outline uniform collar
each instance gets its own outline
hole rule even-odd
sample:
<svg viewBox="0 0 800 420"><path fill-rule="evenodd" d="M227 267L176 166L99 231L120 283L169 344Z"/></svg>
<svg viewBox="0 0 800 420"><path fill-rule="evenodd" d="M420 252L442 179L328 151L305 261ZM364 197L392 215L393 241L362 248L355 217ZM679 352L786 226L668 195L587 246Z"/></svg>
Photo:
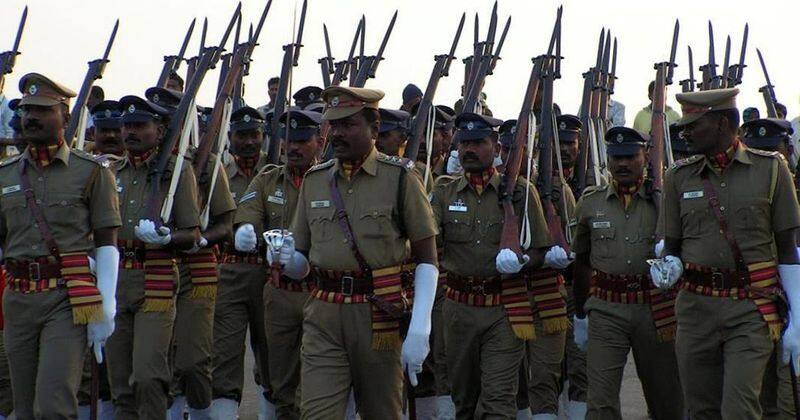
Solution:
<svg viewBox="0 0 800 420"><path fill-rule="evenodd" d="M744 143L740 141L738 146L735 150L731 162L728 167L732 166L736 161L748 165L752 164L752 160L749 155L747 151L747 147ZM713 167L711 163L708 158L704 156L701 160L701 164L694 173L699 174L707 167L709 170L713 170Z"/></svg>
<svg viewBox="0 0 800 420"><path fill-rule="evenodd" d="M612 196L618 199L620 199L616 189L613 185L609 184L606 187L606 200L610 199ZM635 197L637 196L644 199L648 199L647 192L647 186L645 182L644 184L639 187L637 191L633 196Z"/></svg>
<svg viewBox="0 0 800 420"><path fill-rule="evenodd" d="M499 191L499 187L502 179L502 176L499 171L495 170L487 185L487 186L491 186L496 190L494 191ZM469 182L465 174L462 174L459 179L459 182L457 188L458 191L461 191L469 186Z"/></svg>
<svg viewBox="0 0 800 420"><path fill-rule="evenodd" d="M358 171L362 171L372 176L375 176L377 172L377 151L374 145L365 158ZM336 159L335 167L340 176L345 178L339 159Z"/></svg>
<svg viewBox="0 0 800 420"><path fill-rule="evenodd" d="M62 143L52 156L52 160L58 159L62 161L65 166L69 166L70 148L66 144L66 142L62 142ZM37 159L30 154L30 146L25 149L23 153L23 157L28 160L32 164L37 165Z"/></svg>

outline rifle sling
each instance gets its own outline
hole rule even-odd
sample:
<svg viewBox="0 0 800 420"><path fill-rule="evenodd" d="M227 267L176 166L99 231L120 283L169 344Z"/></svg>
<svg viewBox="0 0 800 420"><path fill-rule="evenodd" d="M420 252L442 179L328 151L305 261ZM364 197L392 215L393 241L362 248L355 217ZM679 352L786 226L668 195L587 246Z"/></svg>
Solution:
<svg viewBox="0 0 800 420"><path fill-rule="evenodd" d="M37 203L35 195L31 185L30 180L27 174L27 168L28 162L26 158L21 158L18 172L27 204L36 221L37 226L43 239L52 255L59 261L62 259L55 239L45 217L40 207Z"/></svg>
<svg viewBox="0 0 800 420"><path fill-rule="evenodd" d="M720 230L723 234L730 248L733 257L735 261L735 270L738 276L745 280L749 283L749 272L740 248L733 234L730 229L726 218L721 209L717 193L708 177L708 173L704 171L701 175L702 182L705 195L709 197L709 205L719 224Z"/></svg>

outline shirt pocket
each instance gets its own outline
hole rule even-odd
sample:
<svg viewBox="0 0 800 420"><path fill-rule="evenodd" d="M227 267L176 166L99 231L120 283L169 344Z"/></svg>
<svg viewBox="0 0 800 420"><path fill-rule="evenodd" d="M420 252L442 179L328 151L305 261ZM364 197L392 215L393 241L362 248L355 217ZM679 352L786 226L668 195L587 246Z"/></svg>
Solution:
<svg viewBox="0 0 800 420"><path fill-rule="evenodd" d="M732 225L737 232L745 232L749 237L754 235L760 238L770 240L772 239L771 224L770 204L768 199L764 197L746 197L739 199L742 202L734 209L733 216Z"/></svg>
<svg viewBox="0 0 800 420"><path fill-rule="evenodd" d="M359 226L359 230L362 236L367 239L391 239L395 234L396 230L393 225L392 220L392 208L389 206L380 206L366 209L364 213L358 218Z"/></svg>
<svg viewBox="0 0 800 420"><path fill-rule="evenodd" d="M591 255L597 258L601 258L601 259L618 257L616 250L615 244L617 233L615 227L593 228L591 235L592 242Z"/></svg>
<svg viewBox="0 0 800 420"><path fill-rule="evenodd" d="M482 232L482 236L490 243L494 245L499 245L502 234L504 219L499 212L494 212L488 219L484 228L485 230ZM524 223L524 219L520 216L520 224Z"/></svg>
<svg viewBox="0 0 800 420"><path fill-rule="evenodd" d="M702 236L704 232L704 226L708 230L718 230L718 225L715 217L710 214L709 202L707 198L702 197L700 198L682 198L680 202L680 214L682 226L683 238L697 238ZM710 222L714 226L707 226Z"/></svg>
<svg viewBox="0 0 800 420"><path fill-rule="evenodd" d="M17 224L24 225L31 223L32 214L28 211L26 200L22 192L17 192L0 198L0 210L3 213L7 226L11 227Z"/></svg>
<svg viewBox="0 0 800 420"><path fill-rule="evenodd" d="M443 225L443 236L446 242L459 243L469 242L473 234L473 224L469 215L449 215L445 219Z"/></svg>
<svg viewBox="0 0 800 420"><path fill-rule="evenodd" d="M81 232L75 229L80 226L90 226L88 207L81 195L77 193L61 192L49 192L46 205L42 207L46 217L47 221L53 228L65 233L70 233L81 234Z"/></svg>
<svg viewBox="0 0 800 420"><path fill-rule="evenodd" d="M309 212L309 229L312 242L318 242L322 243L331 241L336 236L336 230L340 228L336 219L335 209L331 206L326 208L310 209Z"/></svg>

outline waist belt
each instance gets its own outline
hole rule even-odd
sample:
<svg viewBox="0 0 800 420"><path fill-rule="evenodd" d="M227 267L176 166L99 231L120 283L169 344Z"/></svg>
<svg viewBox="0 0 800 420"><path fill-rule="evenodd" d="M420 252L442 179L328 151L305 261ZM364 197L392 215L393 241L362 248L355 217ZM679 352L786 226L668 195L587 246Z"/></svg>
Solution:
<svg viewBox="0 0 800 420"><path fill-rule="evenodd" d="M500 294L502 290L502 282L500 276L481 277L477 276L460 276L452 272L447 275L446 283L448 288L461 292L466 293L482 295L491 295Z"/></svg>
<svg viewBox="0 0 800 420"><path fill-rule="evenodd" d="M47 258L42 258L44 259L31 261L7 260L5 266L6 269L16 280L37 282L41 280L58 279L62 278L61 270L62 266L60 262L47 260Z"/></svg>
<svg viewBox="0 0 800 420"><path fill-rule="evenodd" d="M320 290L327 292L338 293L347 296L372 294L374 290L373 280L370 276L366 276L362 273L357 271L345 271L323 270L315 268L313 271L313 277L316 287Z"/></svg>
<svg viewBox="0 0 800 420"><path fill-rule="evenodd" d="M595 270L593 278L594 286L603 290L618 293L638 292L651 290L655 288L649 276L644 274L634 275L615 275Z"/></svg>
<svg viewBox="0 0 800 420"><path fill-rule="evenodd" d="M309 292L314 282L310 277L302 280L294 280L282 274L277 282L277 283L270 278L270 284L279 289L288 291L297 292Z"/></svg>
<svg viewBox="0 0 800 420"><path fill-rule="evenodd" d="M744 277L740 274L734 271L728 270L706 269L696 269L688 268L684 271L683 280L695 286L706 287L716 290L747 289L750 285L750 279Z"/></svg>
<svg viewBox="0 0 800 420"><path fill-rule="evenodd" d="M230 250L226 251L221 258L222 263L231 264L243 263L248 264L259 265L264 264L264 259L262 254L260 251L256 253L246 253Z"/></svg>

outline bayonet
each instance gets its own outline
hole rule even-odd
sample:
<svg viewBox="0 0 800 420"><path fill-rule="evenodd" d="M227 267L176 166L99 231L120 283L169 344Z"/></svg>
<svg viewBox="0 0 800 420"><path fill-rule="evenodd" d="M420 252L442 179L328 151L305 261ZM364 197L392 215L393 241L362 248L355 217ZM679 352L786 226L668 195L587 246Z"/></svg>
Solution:
<svg viewBox="0 0 800 420"><path fill-rule="evenodd" d="M748 42L749 29L749 25L746 23L744 30L741 49L739 62L735 78L735 85L738 85L742 83L743 71L746 66L745 62L747 42Z"/></svg>
<svg viewBox="0 0 800 420"><path fill-rule="evenodd" d="M492 71L495 67L498 60L501 59L500 53L501 53L511 22L511 16L509 16L506 22L496 49L493 54L492 62L489 70L489 74L492 74Z"/></svg>
<svg viewBox="0 0 800 420"><path fill-rule="evenodd" d="M396 10L393 15L379 48L378 52L370 66L370 69L368 74L370 78L374 78L379 64L384 58L383 55L390 36L392 32L398 15L398 11Z"/></svg>
<svg viewBox="0 0 800 420"><path fill-rule="evenodd" d="M181 46L177 57L178 57L175 70L177 70L177 68L180 64L180 61L182 61L186 51L194 29L196 22L196 18L192 20L192 21Z"/></svg>
<svg viewBox="0 0 800 420"><path fill-rule="evenodd" d="M459 24L452 44L445 64L442 70L442 76L449 76L449 68L452 61L455 57L455 51L457 47L465 22L466 13L464 12L462 16Z"/></svg>
<svg viewBox="0 0 800 420"><path fill-rule="evenodd" d="M673 32L673 36L670 55L667 72L665 78L665 85L671 85L674 73L674 69L677 65L676 64L676 59L678 40L680 26L679 24L679 20L676 19Z"/></svg>
<svg viewBox="0 0 800 420"><path fill-rule="evenodd" d="M300 52L302 46L302 40L307 8L307 0L304 0L302 5L300 22L298 28L297 36L295 46L293 61L293 66L298 66L298 63Z"/></svg>
<svg viewBox="0 0 800 420"><path fill-rule="evenodd" d="M240 14L238 19L237 20L235 30L233 49L235 53L235 50L239 44L240 36L242 21L242 15Z"/></svg>
<svg viewBox="0 0 800 420"><path fill-rule="evenodd" d="M561 77L561 72L560 74L561 66L561 61L563 57L561 55L561 27L560 23L561 15L563 10L563 6L560 6L557 10L557 20L559 21L558 28L558 35L556 43L556 57L554 77L557 79ZM616 49L616 38L614 47L616 51Z"/></svg>
<svg viewBox="0 0 800 420"><path fill-rule="evenodd" d="M354 57L355 51L357 46L364 22L362 18L362 20L360 20L355 34L352 42L350 51L348 55L347 64L346 70L350 70L349 71L351 82L355 79L357 70L357 63L354 62Z"/></svg>
<svg viewBox="0 0 800 420"><path fill-rule="evenodd" d="M199 49L198 56L202 54L205 48L207 34L208 26L208 20L207 16L204 20L203 29L202 28L201 39Z"/></svg>
<svg viewBox="0 0 800 420"><path fill-rule="evenodd" d="M709 45L709 51L708 68L710 83L710 88L715 89L719 87L719 81L717 78L715 55L714 41L713 26L710 19L708 23Z"/></svg>
<svg viewBox="0 0 800 420"><path fill-rule="evenodd" d="M28 7L26 6L23 11L18 27L12 50L0 54L0 77L3 75L12 73L15 63L17 54L19 56L19 47L26 22L27 21ZM0 93L3 91L0 88Z"/></svg>
<svg viewBox="0 0 800 420"><path fill-rule="evenodd" d="M724 88L728 87L729 81L728 77L729 75L730 56L731 46L731 37L727 35L725 52L722 70L722 79L721 86Z"/></svg>
<svg viewBox="0 0 800 420"><path fill-rule="evenodd" d="M177 72L183 59L196 23L196 19L193 19L188 29L177 55L164 57L164 65L158 79L156 86L165 87L168 79L170 75Z"/></svg>
<svg viewBox="0 0 800 420"><path fill-rule="evenodd" d="M616 77L617 51L617 39L618 38L614 37L613 50L612 54L611 67L611 71L609 75L609 81L608 85L609 95L614 94L614 89Z"/></svg>
<svg viewBox="0 0 800 420"><path fill-rule="evenodd" d="M366 58L365 53L365 44L366 22L365 15L362 14L362 27L360 35L359 55L358 60L358 66L356 69L357 72L361 70L361 68L364 64L365 58Z"/></svg>

